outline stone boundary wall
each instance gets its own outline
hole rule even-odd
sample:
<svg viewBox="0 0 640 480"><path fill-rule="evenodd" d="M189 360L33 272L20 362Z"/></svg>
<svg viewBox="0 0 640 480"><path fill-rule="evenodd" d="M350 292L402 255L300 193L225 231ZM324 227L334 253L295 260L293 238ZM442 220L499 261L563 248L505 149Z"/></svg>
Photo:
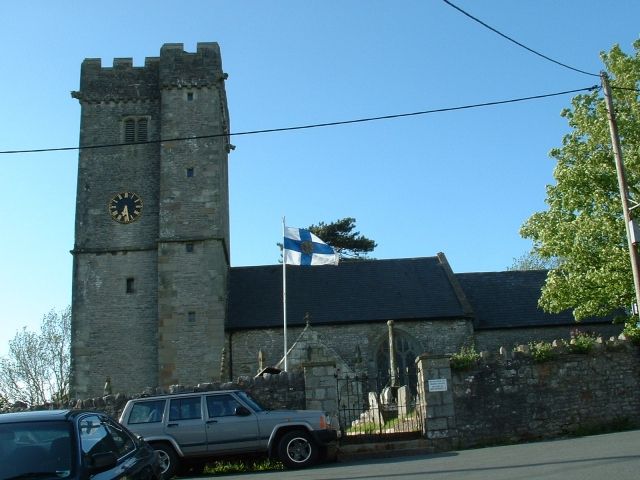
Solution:
<svg viewBox="0 0 640 480"><path fill-rule="evenodd" d="M167 390L150 388L137 395L129 395L121 393L109 394L99 397L78 400L74 399L67 402L52 403L31 408L21 403L16 403L2 413L30 410L61 409L87 409L100 411L108 414L113 418L118 419L127 401L134 398L159 394L163 394L240 389L248 392L264 406L270 409L305 409L305 381L303 373L291 372L282 372L278 374L266 374L256 377L238 377L234 382L220 383L207 383L194 386L173 385Z"/></svg>
<svg viewBox="0 0 640 480"><path fill-rule="evenodd" d="M525 345L514 351L501 350L497 356L483 353L481 361L471 370L451 372L451 387L455 419L455 430L450 431L455 448L465 448L559 437L570 434L591 433L601 430L640 426L640 349L622 336L618 339L612 338L606 342L599 338L592 351L587 354L569 353L560 343L554 348L555 358L544 362L536 362Z"/></svg>
<svg viewBox="0 0 640 480"><path fill-rule="evenodd" d="M526 346L519 346L515 351L502 348L494 354L483 352L479 361L468 370L451 370L450 356L424 354L418 357L418 410L423 422L423 433L430 450L439 451L562 437L568 435L640 427L640 348L621 336L607 341L599 339L589 354L570 353L561 341L553 349L554 358L543 362L537 361ZM310 364L303 371L285 372L255 377L238 377L234 382L199 384L195 386L174 385L166 391L149 389L138 395L110 394L100 397L41 406L33 409L72 408L100 410L117 419L128 399L153 394L240 389L247 391L267 407L292 409L319 408L334 414L335 368L327 364ZM9 411L28 410L25 405L15 404Z"/></svg>
<svg viewBox="0 0 640 480"><path fill-rule="evenodd" d="M604 338L609 338L612 336L618 337L622 332L624 325L620 324L575 324L569 327L567 325L538 327L491 329L481 329L475 331L475 346L478 351L499 351L501 347L507 347L512 348L520 344L532 341L538 342L542 341L549 342L563 340L570 341L572 332L578 330Z"/></svg>

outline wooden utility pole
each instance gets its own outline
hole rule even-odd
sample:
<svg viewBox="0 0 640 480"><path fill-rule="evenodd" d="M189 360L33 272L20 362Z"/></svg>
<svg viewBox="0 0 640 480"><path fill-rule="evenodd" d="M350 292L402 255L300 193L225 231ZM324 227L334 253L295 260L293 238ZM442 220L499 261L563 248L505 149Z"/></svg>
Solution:
<svg viewBox="0 0 640 480"><path fill-rule="evenodd" d="M627 236L628 245L634 281L636 306L640 306L640 269L638 261L638 252L634 241L638 241L634 234L634 226L629 205L628 189L626 179L616 120L608 77L606 72L602 71L600 75L603 88L605 101L607 109L610 131L616 166L617 175Z"/></svg>

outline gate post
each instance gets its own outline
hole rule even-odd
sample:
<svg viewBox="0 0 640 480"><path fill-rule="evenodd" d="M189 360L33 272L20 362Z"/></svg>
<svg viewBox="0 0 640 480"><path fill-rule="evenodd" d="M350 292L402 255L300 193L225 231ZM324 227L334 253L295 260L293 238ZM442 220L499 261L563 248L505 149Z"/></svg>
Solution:
<svg viewBox="0 0 640 480"><path fill-rule="evenodd" d="M321 410L325 411L333 418L338 416L338 402L336 386L336 365L334 361L325 361L321 362L306 362L302 364L305 382L305 393L306 409Z"/></svg>
<svg viewBox="0 0 640 480"><path fill-rule="evenodd" d="M423 423L423 435L433 442L433 446L438 450L449 450L455 447L457 433L451 379L450 357L445 355L436 355L422 354L416 359L418 378L418 383L417 387L419 400L419 409Z"/></svg>

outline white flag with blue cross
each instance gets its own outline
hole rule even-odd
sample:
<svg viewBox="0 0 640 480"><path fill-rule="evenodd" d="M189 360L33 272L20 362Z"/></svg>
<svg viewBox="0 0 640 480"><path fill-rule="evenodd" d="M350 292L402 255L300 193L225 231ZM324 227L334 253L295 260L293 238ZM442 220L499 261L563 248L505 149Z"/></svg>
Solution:
<svg viewBox="0 0 640 480"><path fill-rule="evenodd" d="M291 227L284 227L284 264L295 265L338 265L339 261L339 255L334 249L308 230Z"/></svg>

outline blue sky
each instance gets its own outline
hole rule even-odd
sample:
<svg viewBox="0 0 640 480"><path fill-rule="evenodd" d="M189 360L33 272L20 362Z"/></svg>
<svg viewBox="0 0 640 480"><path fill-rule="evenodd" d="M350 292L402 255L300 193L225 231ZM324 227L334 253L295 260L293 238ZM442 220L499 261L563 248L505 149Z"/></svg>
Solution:
<svg viewBox="0 0 640 480"><path fill-rule="evenodd" d="M139 67L147 56L157 56L162 43L181 43L192 53L198 41L217 41L222 49L232 133L404 113L510 99L588 87L600 80L557 66L504 40L439 0L324 0L320 2L225 0L167 2L155 0L95 2L34 0L3 3L0 43L4 45L0 70L0 150L77 146L80 108L69 92L79 88L80 64L85 57L98 57L109 67L114 57L131 57ZM545 186L553 181L549 149L560 145L568 129L559 112L570 104L571 94L535 101L342 126L235 137L236 150L230 154L231 256L232 266L276 264L283 214L292 227L353 216L360 231L378 243L375 258L423 257L445 252L455 272L502 271L531 247L519 234L519 227L532 213L544 209ZM2 217L0 285L2 320L0 355L19 328L37 329L43 315L51 309L60 310L70 304L77 152L1 155L0 213ZM458 6L530 47L571 66L597 74L603 68L598 54L618 42L627 53L638 36L639 1L619 0L602 5L599 0L453 0Z"/></svg>

